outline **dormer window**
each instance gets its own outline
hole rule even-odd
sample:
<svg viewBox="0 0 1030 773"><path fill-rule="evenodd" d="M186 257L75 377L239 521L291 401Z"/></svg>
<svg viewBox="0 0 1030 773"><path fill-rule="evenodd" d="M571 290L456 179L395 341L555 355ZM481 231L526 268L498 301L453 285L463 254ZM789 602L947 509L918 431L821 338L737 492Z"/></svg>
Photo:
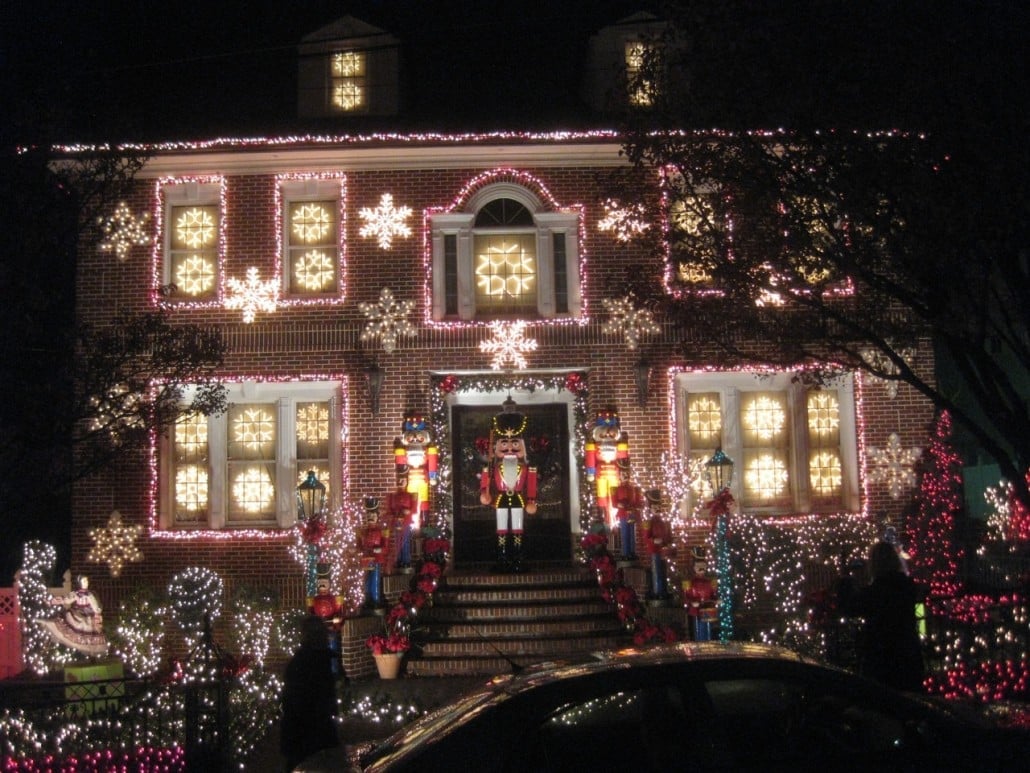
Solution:
<svg viewBox="0 0 1030 773"><path fill-rule="evenodd" d="M359 50L347 50L334 52L330 58L331 106L336 110L349 113L364 112L368 107L366 74L367 62L367 53Z"/></svg>
<svg viewBox="0 0 1030 773"><path fill-rule="evenodd" d="M508 183L499 183L482 188L469 200L466 211L435 214L430 218L432 233L432 291L434 320L487 320L517 318L523 319L569 317L578 315L580 306L578 259L579 251L579 213L547 211L538 197L526 188Z"/></svg>
<svg viewBox="0 0 1030 773"><path fill-rule="evenodd" d="M625 67L627 87L627 100L632 107L647 108L654 106L656 100L658 85L654 78L648 77L647 70L655 71L655 59L658 55L655 46L641 41L627 41L625 45Z"/></svg>

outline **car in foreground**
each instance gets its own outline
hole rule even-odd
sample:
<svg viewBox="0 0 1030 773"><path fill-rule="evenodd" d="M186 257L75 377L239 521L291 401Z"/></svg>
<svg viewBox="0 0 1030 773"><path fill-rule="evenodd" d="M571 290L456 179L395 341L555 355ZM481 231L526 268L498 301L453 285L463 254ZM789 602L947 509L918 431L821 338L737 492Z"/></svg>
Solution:
<svg viewBox="0 0 1030 773"><path fill-rule="evenodd" d="M745 643L691 642L638 650L599 653L582 661L544 664L495 679L418 720L379 743L356 749L345 767L342 759L317 755L296 770L308 773L325 770L380 771L518 771L522 772L719 770L986 771L1026 770L1030 760L1030 736L1021 732L1006 732L965 707L893 691L854 674L772 646Z"/></svg>

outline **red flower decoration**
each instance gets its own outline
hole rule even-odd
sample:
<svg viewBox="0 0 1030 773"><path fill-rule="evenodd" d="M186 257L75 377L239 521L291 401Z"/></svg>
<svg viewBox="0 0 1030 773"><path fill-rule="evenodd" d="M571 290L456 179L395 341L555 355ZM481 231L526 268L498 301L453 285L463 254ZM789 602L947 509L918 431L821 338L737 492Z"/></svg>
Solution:
<svg viewBox="0 0 1030 773"><path fill-rule="evenodd" d="M302 530L302 537L306 544L318 544L326 533L326 523L320 518L312 518L303 523Z"/></svg>
<svg viewBox="0 0 1030 773"><path fill-rule="evenodd" d="M475 438L474 444L477 455L483 458L489 457L490 452L490 443L488 438L484 437Z"/></svg>
<svg viewBox="0 0 1030 773"><path fill-rule="evenodd" d="M460 382L458 377L453 374L449 374L442 379L439 386L441 391L448 394L454 392L458 387Z"/></svg>
<svg viewBox="0 0 1030 773"><path fill-rule="evenodd" d="M565 388L573 394L578 395L585 389L582 374L578 373L571 373L566 376L565 383Z"/></svg>

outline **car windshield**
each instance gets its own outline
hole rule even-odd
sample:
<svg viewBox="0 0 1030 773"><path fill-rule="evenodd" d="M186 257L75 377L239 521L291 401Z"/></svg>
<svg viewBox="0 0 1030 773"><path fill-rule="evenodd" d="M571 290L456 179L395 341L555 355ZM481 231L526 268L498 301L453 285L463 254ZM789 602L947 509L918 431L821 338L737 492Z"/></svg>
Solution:
<svg viewBox="0 0 1030 773"><path fill-rule="evenodd" d="M452 731L471 721L485 710L502 702L509 697L505 692L490 687L473 691L443 707L435 710L403 728L363 754L360 761L363 769L375 763L383 764L392 762L395 757L402 753L406 754L440 737L444 730Z"/></svg>

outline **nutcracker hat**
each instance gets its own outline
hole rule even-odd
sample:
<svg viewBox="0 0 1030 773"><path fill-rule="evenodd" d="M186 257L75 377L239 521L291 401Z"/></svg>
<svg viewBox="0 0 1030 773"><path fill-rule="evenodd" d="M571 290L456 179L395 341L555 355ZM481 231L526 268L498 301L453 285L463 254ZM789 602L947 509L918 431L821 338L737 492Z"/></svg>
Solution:
<svg viewBox="0 0 1030 773"><path fill-rule="evenodd" d="M427 422L425 416L418 412L409 412L405 414L402 425L402 432L426 431L427 427Z"/></svg>
<svg viewBox="0 0 1030 773"><path fill-rule="evenodd" d="M662 494L661 490L658 488L652 488L645 491L645 496L648 503L653 506L657 506L661 504Z"/></svg>
<svg viewBox="0 0 1030 773"><path fill-rule="evenodd" d="M364 508L366 513L378 511L380 504L380 498L373 496L366 496L364 499Z"/></svg>
<svg viewBox="0 0 1030 773"><path fill-rule="evenodd" d="M522 413L518 411L515 402L510 397L504 402L502 412L494 416L492 422L492 435L496 437L515 438L520 437L524 434L528 424L528 418Z"/></svg>
<svg viewBox="0 0 1030 773"><path fill-rule="evenodd" d="M594 424L595 427L616 428L620 427L620 421L618 411L613 407L609 407L602 410L598 410L595 415Z"/></svg>

